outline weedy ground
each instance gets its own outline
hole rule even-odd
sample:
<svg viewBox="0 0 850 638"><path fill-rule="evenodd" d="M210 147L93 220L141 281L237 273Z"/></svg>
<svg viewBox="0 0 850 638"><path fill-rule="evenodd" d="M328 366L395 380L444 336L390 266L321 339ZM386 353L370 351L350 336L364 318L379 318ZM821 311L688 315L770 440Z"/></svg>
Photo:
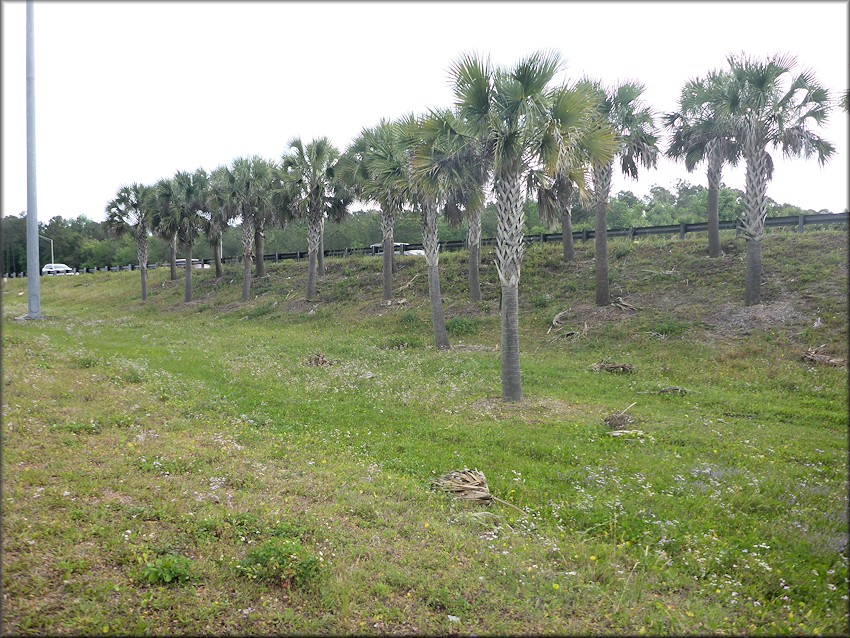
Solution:
<svg viewBox="0 0 850 638"><path fill-rule="evenodd" d="M306 262L270 263L250 302L240 303L241 269L233 265L223 279L195 270L195 302L182 304L183 281L169 282L167 269L151 270L150 301L140 306L136 272L41 279L42 320L26 322L26 280L3 283L3 631L7 634L226 634L322 633L395 634L848 634L848 369L802 360L810 347L847 360L847 237L845 231L770 235L764 242L763 305L743 307L744 242L726 236L723 258L708 260L703 239L610 242L612 293L625 304L598 309L593 303L592 246L579 244L576 262L565 266L555 244L529 246L520 281L523 403L500 400L498 286L491 248L484 251L481 303L466 302L464 253L443 253L440 264L452 350L433 349L424 261L415 257L399 258L393 305L381 303L380 259L329 259L316 304L303 302ZM436 476L466 467L484 471L492 493L523 511L497 503L485 508L431 488ZM613 436L605 418L628 410L630 435ZM632 373L616 375L595 363L627 364Z"/></svg>

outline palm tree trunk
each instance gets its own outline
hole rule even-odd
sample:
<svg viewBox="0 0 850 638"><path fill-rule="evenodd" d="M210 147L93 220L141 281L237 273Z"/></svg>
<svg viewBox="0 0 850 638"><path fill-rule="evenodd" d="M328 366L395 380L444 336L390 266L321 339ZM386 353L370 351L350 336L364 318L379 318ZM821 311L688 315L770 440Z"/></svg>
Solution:
<svg viewBox="0 0 850 638"><path fill-rule="evenodd" d="M222 257L222 244L220 238L219 241L215 242L213 246L213 253L215 266L216 278L220 278L223 276Z"/></svg>
<svg viewBox="0 0 850 638"><path fill-rule="evenodd" d="M318 254L321 238L320 217L313 213L308 215L307 221L308 227L308 270L306 300L311 302L316 294L317 282Z"/></svg>
<svg viewBox="0 0 850 638"><path fill-rule="evenodd" d="M243 221L242 225L243 231L242 235L243 253L243 274L242 301L245 302L250 299L251 289L251 260L254 237L254 229L252 221L243 214Z"/></svg>
<svg viewBox="0 0 850 638"><path fill-rule="evenodd" d="M571 201L574 186L572 180L566 178L564 192L558 196L559 202L562 211L561 220L563 254L563 258L566 263L573 261L575 255L574 250L574 245L572 233L571 210Z"/></svg>
<svg viewBox="0 0 850 638"><path fill-rule="evenodd" d="M147 299L147 269L148 251L147 230L142 226L142 232L137 234L136 238L137 244L137 253L141 279L141 303L146 303Z"/></svg>
<svg viewBox="0 0 850 638"><path fill-rule="evenodd" d="M177 254L177 234L175 233L171 239L170 250L170 281L177 281L177 268L176 264Z"/></svg>
<svg viewBox="0 0 850 638"><path fill-rule="evenodd" d="M255 243L254 241L256 256L256 277L258 278L266 276L266 272L263 255L264 253L264 232L262 226L255 227Z"/></svg>
<svg viewBox="0 0 850 638"><path fill-rule="evenodd" d="M434 332L435 346L438 350L450 349L447 333L441 296L439 276L439 261L437 227L437 203L428 199L423 203L422 226L423 245L427 266L429 291L432 313L432 323Z"/></svg>
<svg viewBox="0 0 850 638"><path fill-rule="evenodd" d="M760 296L761 282L762 244L762 239L747 239L747 255L745 289L745 306L757 305L761 303L761 294Z"/></svg>
<svg viewBox="0 0 850 638"><path fill-rule="evenodd" d="M708 150L708 167L707 171L708 191L708 200L707 223L709 257L714 258L719 257L721 252L719 233L719 190L721 181L723 157L721 152L723 147L715 140Z"/></svg>
<svg viewBox="0 0 850 638"><path fill-rule="evenodd" d="M594 166L593 172L596 203L595 261L595 279L596 283L595 300L597 306L607 306L610 302L608 267L607 220L608 200L613 170L613 160L607 164Z"/></svg>
<svg viewBox="0 0 850 638"><path fill-rule="evenodd" d="M188 303L192 301L192 272L193 268L192 261L192 245L189 243L186 247L185 281L184 292L184 303Z"/></svg>
<svg viewBox="0 0 850 638"><path fill-rule="evenodd" d="M747 241L747 258L744 302L746 306L761 304L760 286L761 274L762 241L767 210L766 192L769 172L769 157L763 144L759 145L755 132L751 131L745 138L744 153L746 164L744 205L746 218L743 231Z"/></svg>
<svg viewBox="0 0 850 638"><path fill-rule="evenodd" d="M574 250L574 243L572 234L571 213L569 210L563 210L561 218L563 254L563 258L565 262L569 263L573 261L575 255Z"/></svg>
<svg viewBox="0 0 850 638"><path fill-rule="evenodd" d="M394 211L386 210L382 209L381 216L381 226L383 241L383 298L386 302L392 299L392 284L393 262L394 239L393 237Z"/></svg>
<svg viewBox="0 0 850 638"><path fill-rule="evenodd" d="M147 299L147 265L140 265L141 285L141 303L146 303Z"/></svg>
<svg viewBox="0 0 850 638"><path fill-rule="evenodd" d="M520 278L520 268L523 255L523 229L524 215L522 195L522 181L518 173L497 175L494 181L498 220L497 233L497 266L502 290L501 321L501 362L502 398L507 401L518 402L522 400L522 391L519 361L518 300L518 286Z"/></svg>
<svg viewBox="0 0 850 638"><path fill-rule="evenodd" d="M470 211L468 222L467 244L469 251L469 294L471 302L477 302L481 300L480 282L479 280L481 256L481 208Z"/></svg>
<svg viewBox="0 0 850 638"><path fill-rule="evenodd" d="M501 312L501 366L502 400L519 403L522 399L522 389L519 356L518 301L518 284L501 286L502 297Z"/></svg>
<svg viewBox="0 0 850 638"><path fill-rule="evenodd" d="M325 272L323 259L324 255L324 227L325 221L323 216L320 224L319 245L317 252L317 265L318 275L320 278L324 276Z"/></svg>

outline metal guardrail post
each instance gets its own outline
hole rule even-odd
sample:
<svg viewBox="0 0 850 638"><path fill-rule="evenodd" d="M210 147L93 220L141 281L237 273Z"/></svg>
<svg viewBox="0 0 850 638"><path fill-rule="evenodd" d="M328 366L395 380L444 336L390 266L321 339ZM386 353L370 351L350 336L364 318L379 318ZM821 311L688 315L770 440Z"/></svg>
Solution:
<svg viewBox="0 0 850 638"><path fill-rule="evenodd" d="M684 223L680 223L679 236L680 239L684 239L685 235L687 231L687 223L682 222Z"/></svg>
<svg viewBox="0 0 850 638"><path fill-rule="evenodd" d="M803 233L804 231L805 219L805 215L801 214L799 216L797 228L797 232L799 233Z"/></svg>
<svg viewBox="0 0 850 638"><path fill-rule="evenodd" d="M582 241L587 242L589 238L587 229L584 229L582 232Z"/></svg>

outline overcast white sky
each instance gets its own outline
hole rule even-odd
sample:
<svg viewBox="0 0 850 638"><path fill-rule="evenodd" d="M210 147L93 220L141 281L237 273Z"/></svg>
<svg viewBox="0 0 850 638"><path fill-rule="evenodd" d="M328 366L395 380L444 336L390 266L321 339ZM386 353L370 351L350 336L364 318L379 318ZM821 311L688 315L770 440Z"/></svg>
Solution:
<svg viewBox="0 0 850 638"><path fill-rule="evenodd" d="M576 79L586 74L609 84L631 78L646 84L645 99L659 112L674 110L683 82L725 65L727 54L745 52L752 55L791 54L836 96L848 87L848 2L370 2L190 2L34 2L38 219L84 215L101 222L106 203L123 183L151 183L178 170L212 169L239 156L255 154L277 160L293 135L306 140L325 135L342 150L361 129L385 118L452 104L447 70L462 51L487 53L495 63L509 65L538 48L556 48L566 60L566 77ZM16 215L26 208L25 2L2 1L2 214ZM837 155L821 169L815 161L775 159L777 167L767 194L777 202L840 212L848 206L848 115L836 109L822 134L837 147ZM677 178L704 185L704 169L688 174L683 167L661 159L657 169L643 171L638 181L616 176L612 191L629 190L643 197L655 183L672 189ZM744 189L744 168L725 169L725 184Z"/></svg>

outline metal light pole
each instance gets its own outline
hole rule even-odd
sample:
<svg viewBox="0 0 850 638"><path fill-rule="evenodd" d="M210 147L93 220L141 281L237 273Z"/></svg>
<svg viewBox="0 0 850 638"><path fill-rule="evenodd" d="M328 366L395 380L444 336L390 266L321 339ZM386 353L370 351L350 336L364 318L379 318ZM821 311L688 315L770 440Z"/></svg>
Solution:
<svg viewBox="0 0 850 638"><path fill-rule="evenodd" d="M40 261L39 254L36 185L35 128L34 52L34 37L33 4L32 0L27 0L26 7L26 123L27 145L27 270L28 304L28 319L41 319L40 304Z"/></svg>
<svg viewBox="0 0 850 638"><path fill-rule="evenodd" d="M51 248L51 262L50 260L51 265L55 265L54 254L54 241L51 239L41 235L37 235L41 238L46 240L50 242Z"/></svg>

